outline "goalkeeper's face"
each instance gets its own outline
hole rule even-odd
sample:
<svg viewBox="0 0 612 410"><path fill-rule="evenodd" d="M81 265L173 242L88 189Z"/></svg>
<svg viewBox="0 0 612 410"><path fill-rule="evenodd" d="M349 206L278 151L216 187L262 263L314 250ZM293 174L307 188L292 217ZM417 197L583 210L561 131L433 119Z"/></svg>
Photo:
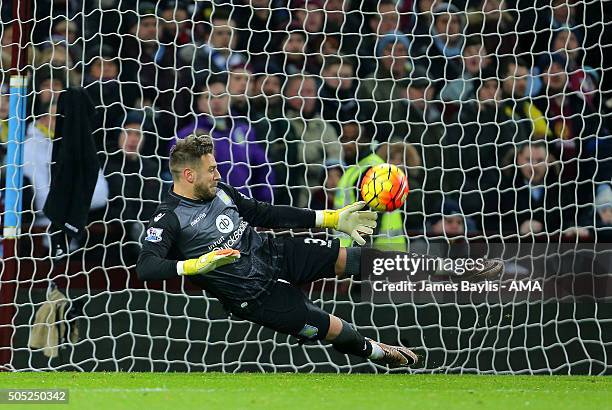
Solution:
<svg viewBox="0 0 612 410"><path fill-rule="evenodd" d="M216 160L212 154L206 154L201 157L201 161L199 169L192 170L194 171L193 191L196 198L202 200L211 200L216 194L217 185L221 178L217 166Z"/></svg>

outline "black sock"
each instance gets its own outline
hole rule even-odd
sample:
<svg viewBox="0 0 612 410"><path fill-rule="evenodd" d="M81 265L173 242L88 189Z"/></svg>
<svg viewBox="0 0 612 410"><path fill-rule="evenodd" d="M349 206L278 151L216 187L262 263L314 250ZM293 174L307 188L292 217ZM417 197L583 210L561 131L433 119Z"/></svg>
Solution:
<svg viewBox="0 0 612 410"><path fill-rule="evenodd" d="M359 332L344 320L340 319L342 323L342 329L339 335L335 339L331 341L335 349L343 353L359 356L367 359L372 353L372 346Z"/></svg>

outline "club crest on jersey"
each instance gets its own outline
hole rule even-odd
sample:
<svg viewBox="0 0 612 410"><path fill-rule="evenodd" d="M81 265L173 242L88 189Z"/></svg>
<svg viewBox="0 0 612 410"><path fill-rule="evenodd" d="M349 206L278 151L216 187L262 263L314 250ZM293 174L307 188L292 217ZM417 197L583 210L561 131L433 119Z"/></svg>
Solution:
<svg viewBox="0 0 612 410"><path fill-rule="evenodd" d="M228 195L222 190L219 190L217 194L220 199L227 205L232 205L232 201Z"/></svg>
<svg viewBox="0 0 612 410"><path fill-rule="evenodd" d="M148 229L147 230L147 235L145 238L146 242L147 241L156 243L161 241L162 239L161 234L162 236L163 230L162 228L150 228Z"/></svg>
<svg viewBox="0 0 612 410"><path fill-rule="evenodd" d="M232 232L234 228L234 225L230 217L226 215L222 214L221 214L217 216L216 221L216 226L218 230L222 233L226 234Z"/></svg>
<svg viewBox="0 0 612 410"><path fill-rule="evenodd" d="M158 215L154 217L154 222L158 222L165 214L166 213L162 213L158 214Z"/></svg>

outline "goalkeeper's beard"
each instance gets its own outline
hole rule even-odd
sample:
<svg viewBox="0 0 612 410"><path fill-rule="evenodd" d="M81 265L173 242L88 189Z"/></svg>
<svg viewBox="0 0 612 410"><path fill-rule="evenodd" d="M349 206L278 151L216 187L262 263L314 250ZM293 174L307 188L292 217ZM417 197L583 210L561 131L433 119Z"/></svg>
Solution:
<svg viewBox="0 0 612 410"><path fill-rule="evenodd" d="M216 183L214 186L210 184L200 182L194 184L194 195L197 199L202 200L209 200L213 198L216 194Z"/></svg>

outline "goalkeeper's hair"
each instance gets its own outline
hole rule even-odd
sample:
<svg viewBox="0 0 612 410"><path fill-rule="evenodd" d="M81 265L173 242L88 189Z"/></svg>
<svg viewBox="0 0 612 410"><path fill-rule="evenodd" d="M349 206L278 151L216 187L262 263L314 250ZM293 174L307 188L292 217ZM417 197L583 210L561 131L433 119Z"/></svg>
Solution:
<svg viewBox="0 0 612 410"><path fill-rule="evenodd" d="M172 175L175 180L179 179L185 166L192 166L197 167L202 156L208 154L212 154L214 146L212 139L209 135L199 133L190 135L184 139L179 139L176 144L172 149L170 153L169 165Z"/></svg>

